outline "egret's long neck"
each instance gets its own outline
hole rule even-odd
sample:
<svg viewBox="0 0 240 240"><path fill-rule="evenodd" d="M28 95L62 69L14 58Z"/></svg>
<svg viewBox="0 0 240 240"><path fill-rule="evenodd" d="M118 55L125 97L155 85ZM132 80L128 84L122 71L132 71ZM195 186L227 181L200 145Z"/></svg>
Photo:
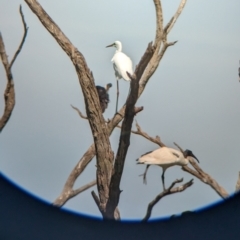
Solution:
<svg viewBox="0 0 240 240"><path fill-rule="evenodd" d="M121 52L122 50L122 45L118 45L116 51L117 52Z"/></svg>

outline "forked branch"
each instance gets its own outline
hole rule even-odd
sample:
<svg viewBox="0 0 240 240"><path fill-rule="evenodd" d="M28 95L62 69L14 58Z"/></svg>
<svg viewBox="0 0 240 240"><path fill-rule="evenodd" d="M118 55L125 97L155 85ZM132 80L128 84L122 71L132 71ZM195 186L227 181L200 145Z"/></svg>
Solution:
<svg viewBox="0 0 240 240"><path fill-rule="evenodd" d="M69 189L69 191L64 191L62 195L65 197L60 197L55 200L53 204L55 206L59 207L63 206L66 202L68 200L74 197L90 188L94 186L95 184L96 186L96 180L93 180L93 181L85 185L74 190L73 189Z"/></svg>
<svg viewBox="0 0 240 240"><path fill-rule="evenodd" d="M192 179L188 182L180 186L173 188L176 184L181 182L184 180L182 179L178 180L177 178L171 185L171 186L156 196L154 200L149 203L145 217L141 220L144 222L148 221L151 216L152 210L155 205L164 197L168 195L184 191L186 189L192 185L193 183L193 179Z"/></svg>
<svg viewBox="0 0 240 240"><path fill-rule="evenodd" d="M15 92L13 78L12 74L11 69L18 55L21 51L26 38L28 29L26 24L22 10L21 6L21 4L19 9L22 21L24 28L24 33L20 44L17 50L14 55L13 59L9 64L8 60L7 55L5 48L3 39L1 33L0 34L0 54L5 70L7 78L7 83L6 88L4 93L4 97L5 103L4 112L0 120L0 132L1 132L9 120L10 118L15 105Z"/></svg>

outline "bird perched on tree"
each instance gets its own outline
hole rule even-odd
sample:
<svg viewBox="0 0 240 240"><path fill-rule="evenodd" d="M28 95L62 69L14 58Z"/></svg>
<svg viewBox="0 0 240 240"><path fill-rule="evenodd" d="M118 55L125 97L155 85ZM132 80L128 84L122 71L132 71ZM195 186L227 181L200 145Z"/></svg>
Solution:
<svg viewBox="0 0 240 240"><path fill-rule="evenodd" d="M127 71L131 76L133 73L132 62L130 58L125 54L122 51L122 45L120 41L116 41L112 44L107 46L108 47L115 47L116 49L116 51L111 61L112 63L113 61L113 67L115 71L115 75L117 82L117 94L116 111L117 113L118 105L119 89L119 85L118 80L122 78L127 81L129 81L131 80L127 74Z"/></svg>
<svg viewBox="0 0 240 240"><path fill-rule="evenodd" d="M161 179L162 178L163 189L165 190L164 178L164 174L167 168L171 167L176 165L183 166L187 165L189 161L187 157L190 156L194 158L199 162L199 161L196 157L192 152L191 150L185 150L183 153L175 149L166 147L162 147L154 151L148 152L144 154L139 158L137 160L139 165L140 164L147 164L148 166L147 169L151 164L152 165L157 165L163 168ZM147 170L146 168L146 170L144 174L145 175Z"/></svg>
<svg viewBox="0 0 240 240"><path fill-rule="evenodd" d="M109 82L105 87L105 88L101 86L96 86L97 91L98 93L100 104L102 111L103 114L108 106L109 100L110 102L109 97L108 91L112 86L111 82L110 84Z"/></svg>

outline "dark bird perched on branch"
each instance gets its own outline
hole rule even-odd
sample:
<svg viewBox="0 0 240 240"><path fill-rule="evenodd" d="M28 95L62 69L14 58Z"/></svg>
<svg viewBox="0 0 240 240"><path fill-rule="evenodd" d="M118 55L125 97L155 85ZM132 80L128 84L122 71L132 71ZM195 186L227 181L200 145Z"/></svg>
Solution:
<svg viewBox="0 0 240 240"><path fill-rule="evenodd" d="M143 175L144 176L144 180L146 180L146 174L147 170L150 165L157 165L163 168L161 179L162 178L163 189L165 190L164 175L166 169L172 166L179 165L179 166L183 166L187 165L189 161L187 157L189 156L195 158L199 163L199 161L195 155L193 154L191 150L185 150L183 153L175 149L166 147L162 147L154 151L148 152L142 155L141 157L137 159L139 165L140 164L147 164L147 167Z"/></svg>
<svg viewBox="0 0 240 240"><path fill-rule="evenodd" d="M116 112L117 114L118 107L119 89L119 81L122 77L125 81L129 81L131 80L128 75L127 72L131 75L132 75L134 71L133 72L132 62L130 58L125 54L122 51L122 45L120 41L116 41L112 44L107 46L108 47L115 47L116 49L116 51L111 61L112 63L113 61L113 67L115 71L115 75L117 82L117 97L116 108Z"/></svg>
<svg viewBox="0 0 240 240"><path fill-rule="evenodd" d="M109 82L105 87L105 88L101 86L96 86L97 91L98 93L100 104L102 111L103 114L108 106L109 100L110 102L109 97L108 91L112 86L111 82L110 84Z"/></svg>

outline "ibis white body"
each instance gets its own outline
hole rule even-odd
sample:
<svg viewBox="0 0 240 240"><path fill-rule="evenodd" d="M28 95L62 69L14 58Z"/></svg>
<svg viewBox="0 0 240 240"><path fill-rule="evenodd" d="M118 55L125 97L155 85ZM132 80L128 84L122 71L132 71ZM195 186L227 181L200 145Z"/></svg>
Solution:
<svg viewBox="0 0 240 240"><path fill-rule="evenodd" d="M175 149L166 147L163 147L156 150L142 155L137 161L138 164L145 164L149 166L152 165L157 165L163 168L162 177L163 188L165 189L164 180L164 174L167 168L177 165L182 166L188 165L189 161L187 157L189 156L194 157L198 162L198 160L190 150L185 150L184 153L181 152ZM147 169L146 170L143 176L145 176Z"/></svg>
<svg viewBox="0 0 240 240"><path fill-rule="evenodd" d="M172 148L163 147L156 150L145 154L141 156L138 160L138 162L139 164L158 165L165 169L172 166L177 165L183 166L188 164L188 159L184 157L183 153L177 150Z"/></svg>

